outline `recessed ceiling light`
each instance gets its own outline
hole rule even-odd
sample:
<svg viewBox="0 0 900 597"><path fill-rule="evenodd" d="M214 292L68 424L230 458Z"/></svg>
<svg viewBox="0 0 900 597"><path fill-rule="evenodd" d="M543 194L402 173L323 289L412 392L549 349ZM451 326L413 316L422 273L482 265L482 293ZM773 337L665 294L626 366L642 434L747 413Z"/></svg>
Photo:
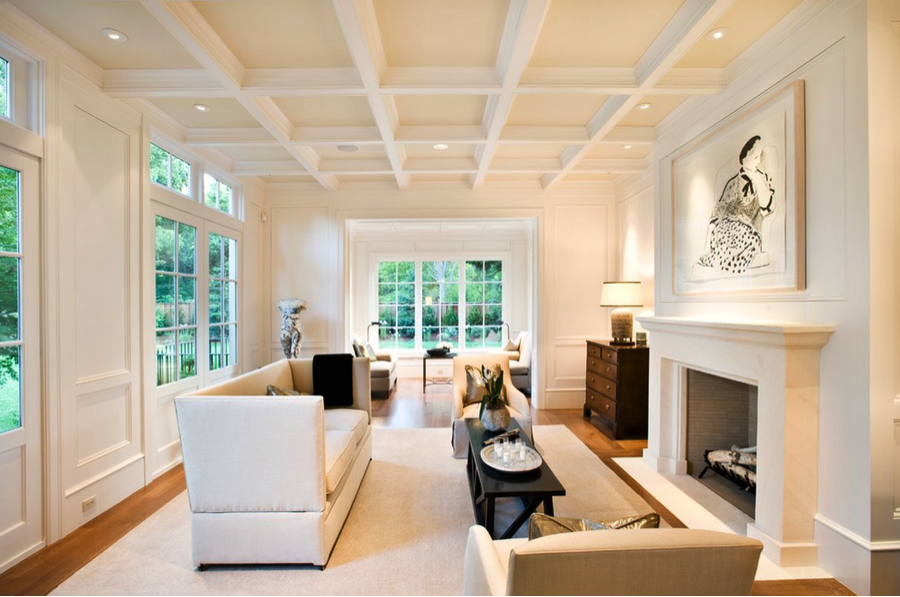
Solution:
<svg viewBox="0 0 900 597"><path fill-rule="evenodd" d="M210 107L207 105L198 103L193 105L193 107L197 110L201 112L205 112L210 111Z"/></svg>
<svg viewBox="0 0 900 597"><path fill-rule="evenodd" d="M623 148L627 150L631 149L632 147L632 145L631 145L625 144L627 145L623 145Z"/></svg>
<svg viewBox="0 0 900 597"><path fill-rule="evenodd" d="M706 35L708 39L716 41L722 39L728 32L728 28L718 28L711 31Z"/></svg>
<svg viewBox="0 0 900 597"><path fill-rule="evenodd" d="M448 149L448 145L444 143L440 143L433 145L433 148L437 150L444 150Z"/></svg>
<svg viewBox="0 0 900 597"><path fill-rule="evenodd" d="M351 153L359 151L359 146L350 144L346 144L344 145L338 145L337 148L339 151L344 152Z"/></svg>
<svg viewBox="0 0 900 597"><path fill-rule="evenodd" d="M642 110L646 110L650 108L652 104L648 102L645 102L637 105L638 109Z"/></svg>
<svg viewBox="0 0 900 597"><path fill-rule="evenodd" d="M110 28L106 28L102 30L102 34L109 39L118 42L124 42L128 40L128 37L123 33L117 30Z"/></svg>

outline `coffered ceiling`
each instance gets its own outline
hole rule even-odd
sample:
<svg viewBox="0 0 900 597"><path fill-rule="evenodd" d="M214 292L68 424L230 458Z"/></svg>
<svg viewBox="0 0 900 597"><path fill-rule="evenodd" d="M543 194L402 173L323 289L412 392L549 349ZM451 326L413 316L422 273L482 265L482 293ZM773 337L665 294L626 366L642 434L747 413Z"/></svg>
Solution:
<svg viewBox="0 0 900 597"><path fill-rule="evenodd" d="M721 92L749 54L763 51L784 27L802 17L801 0L217 0L195 1L131 0L9 0L15 6L103 69L103 90L111 96L135 101L173 121L187 145L219 151L239 176L256 176L270 182L304 182L321 189L399 188L406 189L455 183L474 189L502 186L544 188L607 180L645 169L659 130L693 97ZM127 35L127 41L114 42L101 33L109 27ZM717 41L708 34L723 27L728 32Z"/></svg>

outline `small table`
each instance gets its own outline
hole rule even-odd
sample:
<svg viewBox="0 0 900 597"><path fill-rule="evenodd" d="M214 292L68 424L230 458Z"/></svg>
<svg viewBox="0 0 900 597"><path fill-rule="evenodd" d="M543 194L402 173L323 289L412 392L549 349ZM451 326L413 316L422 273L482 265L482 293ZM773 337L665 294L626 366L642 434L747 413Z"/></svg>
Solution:
<svg viewBox="0 0 900 597"><path fill-rule="evenodd" d="M458 355L456 354L458 353L450 352L438 355L431 355L426 352L423 358L423 395L426 391L426 385L447 384L452 384L452 377L447 381L433 381L429 382L427 376L427 371L426 367L428 361L433 359L436 360L451 359Z"/></svg>
<svg viewBox="0 0 900 597"><path fill-rule="evenodd" d="M516 497L522 500L523 510L499 538L504 539L510 538L535 511L540 504L544 503L544 513L553 516L553 496L564 496L567 492L544 460L539 468L529 472L508 473L502 472L485 465L480 456L484 440L501 433L486 431L479 419L466 419L469 442L467 465L468 481L476 523L485 527L492 538L496 538L494 528L495 502L497 498ZM522 430L519 435L528 447L534 448L533 444ZM521 428L514 419L508 429Z"/></svg>

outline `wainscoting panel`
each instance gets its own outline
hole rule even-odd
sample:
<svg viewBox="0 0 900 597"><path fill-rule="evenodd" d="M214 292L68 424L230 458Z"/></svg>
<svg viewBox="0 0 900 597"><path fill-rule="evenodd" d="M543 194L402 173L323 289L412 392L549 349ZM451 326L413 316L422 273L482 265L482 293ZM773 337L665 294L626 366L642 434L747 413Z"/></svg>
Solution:
<svg viewBox="0 0 900 597"><path fill-rule="evenodd" d="M130 384L111 388L78 396L76 400L76 466L81 467L132 442L131 427L131 400Z"/></svg>
<svg viewBox="0 0 900 597"><path fill-rule="evenodd" d="M18 527L25 521L25 508L24 483L14 482L4 482L0 488L0 542L4 536ZM24 479L24 445L18 449L11 449L0 453L0 479L10 480L15 479Z"/></svg>
<svg viewBox="0 0 900 597"><path fill-rule="evenodd" d="M130 299L128 287L131 246L139 245L129 234L129 137L121 131L76 107L74 111L74 155L75 163L73 226L75 239L73 264L75 269L76 344L74 352L79 380L129 368L129 327Z"/></svg>

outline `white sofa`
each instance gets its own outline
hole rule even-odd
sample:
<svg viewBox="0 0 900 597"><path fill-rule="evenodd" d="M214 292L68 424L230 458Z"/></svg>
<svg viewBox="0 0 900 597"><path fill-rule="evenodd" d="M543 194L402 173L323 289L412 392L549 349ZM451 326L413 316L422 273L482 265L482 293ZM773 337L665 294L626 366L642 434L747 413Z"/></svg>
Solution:
<svg viewBox="0 0 900 597"><path fill-rule="evenodd" d="M686 529L653 529L585 531L552 535L531 540L523 539L493 540L482 526L470 527L464 562L463 595L750 595L762 547L758 540L721 532Z"/></svg>
<svg viewBox="0 0 900 597"><path fill-rule="evenodd" d="M269 384L307 394L312 394L312 359L283 360L229 380L179 397L175 400L191 514L193 563L202 569L209 564L266 564L307 563L324 567L348 515L372 455L369 359L354 357L352 407L325 409L322 396L265 396Z"/></svg>
<svg viewBox="0 0 900 597"><path fill-rule="evenodd" d="M509 366L513 385L521 391L529 395L531 394L531 371L532 363L533 341L531 333L526 331L521 331L518 335L516 341L517 350L505 351L504 350L492 351L497 354L503 354L509 357Z"/></svg>

